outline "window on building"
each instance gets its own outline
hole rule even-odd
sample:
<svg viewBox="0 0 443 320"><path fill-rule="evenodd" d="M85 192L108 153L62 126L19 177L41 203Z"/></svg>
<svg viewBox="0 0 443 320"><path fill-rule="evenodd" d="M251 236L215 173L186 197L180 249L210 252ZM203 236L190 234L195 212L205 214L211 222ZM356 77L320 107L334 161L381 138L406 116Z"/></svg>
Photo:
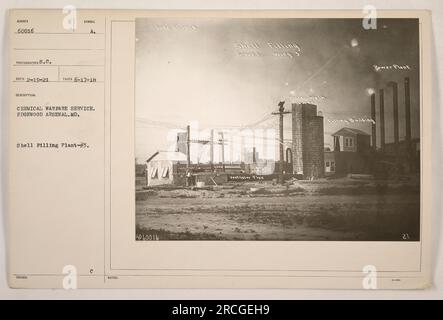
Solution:
<svg viewBox="0 0 443 320"><path fill-rule="evenodd" d="M330 170L331 172L335 172L335 162L333 161L332 160Z"/></svg>
<svg viewBox="0 0 443 320"><path fill-rule="evenodd" d="M162 178L169 178L169 167L165 167L167 168L163 168L162 173Z"/></svg>
<svg viewBox="0 0 443 320"><path fill-rule="evenodd" d="M330 167L331 163L328 161L326 161L325 164L325 172L327 173L331 172L331 168Z"/></svg>
<svg viewBox="0 0 443 320"><path fill-rule="evenodd" d="M335 136L334 139L334 151L341 151L340 148L341 150L340 145L340 138L339 136Z"/></svg>
<svg viewBox="0 0 443 320"><path fill-rule="evenodd" d="M151 172L151 178L154 179L158 179L158 168L153 168Z"/></svg>
<svg viewBox="0 0 443 320"><path fill-rule="evenodd" d="M348 147L353 147L354 143L353 142L353 138L349 137L345 137L344 142L345 140L345 146Z"/></svg>

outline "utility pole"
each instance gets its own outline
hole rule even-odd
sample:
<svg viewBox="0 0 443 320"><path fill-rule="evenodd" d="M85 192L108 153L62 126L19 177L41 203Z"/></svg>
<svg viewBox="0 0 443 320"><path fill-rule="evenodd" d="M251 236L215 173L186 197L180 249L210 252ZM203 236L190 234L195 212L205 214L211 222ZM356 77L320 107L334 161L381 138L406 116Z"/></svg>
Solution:
<svg viewBox="0 0 443 320"><path fill-rule="evenodd" d="M186 141L187 145L187 168L191 167L190 166L190 142L191 144L190 139L190 125L187 125L187 138L186 136L187 142Z"/></svg>
<svg viewBox="0 0 443 320"><path fill-rule="evenodd" d="M221 135L222 139L218 141L214 142L214 130L212 129L210 134L210 138L208 139L191 139L191 134L190 125L187 125L186 129L187 133L186 135L186 139L187 151L186 149L187 157L187 163L186 167L189 168L191 167L191 145L192 143L197 144L201 144L207 146L209 143L210 149L210 160L209 165L211 166L211 170L215 169L214 168L214 144L218 144L222 145L222 162L224 162L224 143L225 145L223 134Z"/></svg>
<svg viewBox="0 0 443 320"><path fill-rule="evenodd" d="M220 134L221 146L221 159L222 157L221 161L223 165L225 161L225 157L224 140L224 133L222 132L218 133Z"/></svg>
<svg viewBox="0 0 443 320"><path fill-rule="evenodd" d="M284 106L285 101L280 101L278 105L279 109L278 108L278 112L273 112L272 115L279 115L279 149L280 153L279 168L279 177L278 179L280 184L284 183L283 173L284 157L284 137L283 133L284 133L283 127L284 119L284 114L292 113L289 111L285 111Z"/></svg>
<svg viewBox="0 0 443 320"><path fill-rule="evenodd" d="M210 159L211 171L215 170L214 169L214 131L215 130L211 129L210 134Z"/></svg>

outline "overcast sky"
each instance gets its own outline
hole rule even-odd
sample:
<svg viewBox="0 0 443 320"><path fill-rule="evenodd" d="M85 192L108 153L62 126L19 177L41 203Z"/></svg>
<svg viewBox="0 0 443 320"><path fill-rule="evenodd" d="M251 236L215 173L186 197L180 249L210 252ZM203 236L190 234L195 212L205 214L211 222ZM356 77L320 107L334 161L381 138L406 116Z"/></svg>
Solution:
<svg viewBox="0 0 443 320"><path fill-rule="evenodd" d="M184 128L192 121L198 121L200 129L237 127L259 122L258 128L277 128L277 117L271 117L270 112L276 111L278 102L284 99L289 110L291 102L313 100L323 114L325 127L325 144L331 144L331 134L343 127L354 127L370 133L370 123L345 123L338 121L353 118L370 118L370 99L366 90L384 88L389 81L399 81L400 140L405 136L403 80L407 75L411 80L412 116L412 137L419 137L419 32L417 20L395 19L378 19L378 30L364 30L360 19L137 19L136 27L136 156L143 160L156 151L168 149L174 139L171 128ZM393 141L392 106L392 92L387 88L385 97L386 141ZM285 140L290 138L290 115L285 115ZM408 68L375 71L374 66L408 66Z"/></svg>

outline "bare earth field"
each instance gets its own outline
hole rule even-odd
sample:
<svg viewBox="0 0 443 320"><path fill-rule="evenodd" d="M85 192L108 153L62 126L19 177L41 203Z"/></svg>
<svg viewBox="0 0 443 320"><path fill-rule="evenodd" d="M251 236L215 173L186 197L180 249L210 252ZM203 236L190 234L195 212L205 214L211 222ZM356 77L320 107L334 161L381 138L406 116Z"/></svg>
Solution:
<svg viewBox="0 0 443 320"><path fill-rule="evenodd" d="M270 183L238 183L205 189L167 188L155 188L144 190L138 186L136 196L136 240L278 240L323 241L327 240L340 241L419 241L420 217L420 207L419 184L414 182L358 181L346 178L337 180L296 181L282 186Z"/></svg>

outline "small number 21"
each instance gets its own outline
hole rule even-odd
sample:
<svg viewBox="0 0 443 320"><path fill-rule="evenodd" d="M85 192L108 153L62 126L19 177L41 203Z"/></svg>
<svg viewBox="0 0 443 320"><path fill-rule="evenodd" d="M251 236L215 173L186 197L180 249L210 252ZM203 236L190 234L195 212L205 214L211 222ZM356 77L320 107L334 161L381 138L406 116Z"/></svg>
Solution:
<svg viewBox="0 0 443 320"><path fill-rule="evenodd" d="M402 239L405 240L409 240L410 238L409 234L407 233L403 233L402 235Z"/></svg>

